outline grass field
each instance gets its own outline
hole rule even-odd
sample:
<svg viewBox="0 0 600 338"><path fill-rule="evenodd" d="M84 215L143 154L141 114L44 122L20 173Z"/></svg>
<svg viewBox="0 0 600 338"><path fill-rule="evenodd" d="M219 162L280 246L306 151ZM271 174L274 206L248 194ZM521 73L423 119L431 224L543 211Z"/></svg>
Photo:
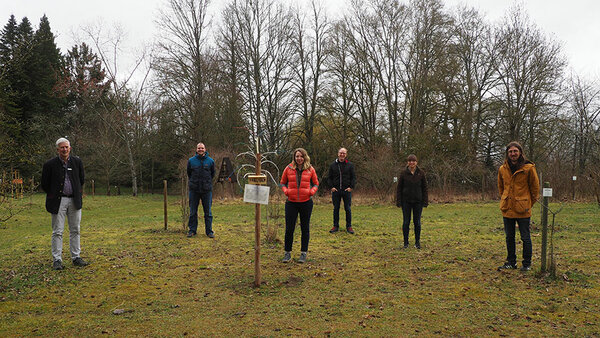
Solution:
<svg viewBox="0 0 600 338"><path fill-rule="evenodd" d="M200 235L189 240L183 231L176 197L169 200L170 230L163 230L161 196L85 198L81 231L82 257L92 263L86 268L74 268L68 258L68 230L64 242L65 271L51 270L50 245L50 217L43 208L43 195L35 195L30 209L12 219L0 229L0 336L96 336L102 335L185 336L415 336L419 335L472 336L600 336L600 210L594 204L568 204L556 218L557 230L554 238L558 269L558 279L539 275L541 238L539 207L535 210L533 236L533 271L524 274L518 271L499 272L495 269L506 259L501 216L496 203L432 204L423 213L422 249L401 249L401 211L394 206L365 203L353 207L355 236L342 231L332 235L328 233L331 223L331 204L324 200L316 204L311 222L311 239L307 264L295 263L299 254L300 230L296 231L292 263L282 264L283 243L262 243L263 285L253 288L254 205L215 200L213 205L215 240ZM278 238L283 239L283 225L278 225ZM518 261L522 246L517 243ZM269 222L283 223L281 218Z"/></svg>

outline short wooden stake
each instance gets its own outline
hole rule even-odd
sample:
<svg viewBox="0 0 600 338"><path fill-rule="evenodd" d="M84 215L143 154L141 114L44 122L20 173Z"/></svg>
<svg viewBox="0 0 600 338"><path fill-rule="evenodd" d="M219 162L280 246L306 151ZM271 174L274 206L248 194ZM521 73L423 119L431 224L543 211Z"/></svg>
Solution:
<svg viewBox="0 0 600 338"><path fill-rule="evenodd" d="M168 227L167 210L167 180L163 180L163 186L164 204L164 228L166 231Z"/></svg>

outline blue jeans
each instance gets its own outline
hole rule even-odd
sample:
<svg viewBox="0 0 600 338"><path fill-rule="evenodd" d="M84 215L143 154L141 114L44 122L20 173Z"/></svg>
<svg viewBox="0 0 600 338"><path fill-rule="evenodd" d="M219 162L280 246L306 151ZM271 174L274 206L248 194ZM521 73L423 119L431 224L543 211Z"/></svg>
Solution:
<svg viewBox="0 0 600 338"><path fill-rule="evenodd" d="M212 200L212 191L201 193L190 190L189 193L189 199L190 215L188 224L189 230L195 234L197 232L198 220L198 207L201 200L204 214L205 229L206 235L213 233L212 226L212 220L213 218L211 210Z"/></svg>
<svg viewBox="0 0 600 338"><path fill-rule="evenodd" d="M332 200L334 208L333 211L333 227L339 227L339 212L342 198L344 202L344 207L346 218L346 228L351 227L351 201L352 193L348 191L340 191L332 192Z"/></svg>
<svg viewBox="0 0 600 338"><path fill-rule="evenodd" d="M403 232L404 244L408 245L409 232L410 228L411 212L412 211L414 227L415 227L415 242L420 244L421 222L421 217L423 206L423 204L419 202L412 203L410 202L402 202L403 220L403 226L402 230Z"/></svg>
<svg viewBox="0 0 600 338"><path fill-rule="evenodd" d="M515 239L516 229L515 224L518 223L521 239L523 243L523 248L522 253L523 257L522 266L531 266L532 250L532 243L530 235L530 218L509 218L503 217L506 239L507 253L507 262L513 265L516 265L516 244Z"/></svg>

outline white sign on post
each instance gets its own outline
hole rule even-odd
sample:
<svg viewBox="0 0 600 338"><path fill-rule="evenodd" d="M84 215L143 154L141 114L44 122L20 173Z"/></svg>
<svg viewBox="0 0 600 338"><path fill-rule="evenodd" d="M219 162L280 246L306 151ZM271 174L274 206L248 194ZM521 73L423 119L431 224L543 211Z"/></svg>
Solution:
<svg viewBox="0 0 600 338"><path fill-rule="evenodd" d="M258 185L246 184L244 190L244 202L262 204L267 205L269 200L270 186L262 186Z"/></svg>
<svg viewBox="0 0 600 338"><path fill-rule="evenodd" d="M543 197L552 197L552 188L543 188Z"/></svg>
<svg viewBox="0 0 600 338"><path fill-rule="evenodd" d="M578 180L577 179L577 176L573 176L572 179L574 181Z"/></svg>

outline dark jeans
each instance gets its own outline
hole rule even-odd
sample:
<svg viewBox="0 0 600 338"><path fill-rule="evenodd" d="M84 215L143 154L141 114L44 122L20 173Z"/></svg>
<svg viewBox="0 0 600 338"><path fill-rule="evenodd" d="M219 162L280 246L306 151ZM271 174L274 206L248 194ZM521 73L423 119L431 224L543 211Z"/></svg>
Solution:
<svg viewBox="0 0 600 338"><path fill-rule="evenodd" d="M206 235L213 233L212 226L212 220L213 218L211 210L212 200L212 191L201 193L190 190L189 193L189 199L190 215L188 224L189 230L195 233L197 232L198 220L198 207L201 200L204 214L205 230Z"/></svg>
<svg viewBox="0 0 600 338"><path fill-rule="evenodd" d="M301 251L306 252L308 248L310 233L309 231L310 219L313 207L313 200L309 200L305 202L294 202L286 201L285 208L286 231L285 232L285 251L292 251L293 236L298 215L300 215L301 237Z"/></svg>
<svg viewBox="0 0 600 338"><path fill-rule="evenodd" d="M346 228L351 227L351 201L352 193L348 191L340 191L332 192L332 200L334 208L333 211L333 227L339 227L339 212L342 198L344 202L344 207L346 218Z"/></svg>
<svg viewBox="0 0 600 338"><path fill-rule="evenodd" d="M516 262L515 223L519 225L520 236L523 243L523 249L522 253L523 257L522 266L531 266L532 248L532 243L530 235L530 218L507 218L503 218L506 238L506 244L508 253L507 256L507 262L516 266Z"/></svg>
<svg viewBox="0 0 600 338"><path fill-rule="evenodd" d="M404 240L404 244L407 245L409 236L411 213L412 212L415 231L415 243L420 243L421 223L421 216L423 207L422 203L418 202L410 203L412 202L402 202L403 220L403 226L402 228Z"/></svg>

